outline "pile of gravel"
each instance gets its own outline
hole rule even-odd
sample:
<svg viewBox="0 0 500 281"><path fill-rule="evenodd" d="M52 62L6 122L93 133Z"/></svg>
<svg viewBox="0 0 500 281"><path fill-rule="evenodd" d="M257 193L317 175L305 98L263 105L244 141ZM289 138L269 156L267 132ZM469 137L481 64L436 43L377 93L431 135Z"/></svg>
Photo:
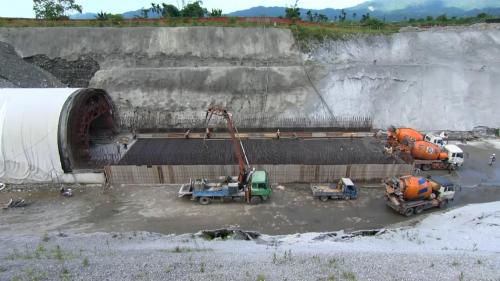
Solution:
<svg viewBox="0 0 500 281"><path fill-rule="evenodd" d="M0 42L0 87L7 88L14 88L18 87L23 88L44 88L67 87L51 74L31 64L24 61L16 52L12 46L4 42Z"/></svg>
<svg viewBox="0 0 500 281"><path fill-rule="evenodd" d="M99 63L89 56L82 56L72 61L61 58L57 58L51 59L47 56L42 54L24 58L25 61L33 64L47 71L69 87L82 88L88 87L90 81L94 75L100 68Z"/></svg>

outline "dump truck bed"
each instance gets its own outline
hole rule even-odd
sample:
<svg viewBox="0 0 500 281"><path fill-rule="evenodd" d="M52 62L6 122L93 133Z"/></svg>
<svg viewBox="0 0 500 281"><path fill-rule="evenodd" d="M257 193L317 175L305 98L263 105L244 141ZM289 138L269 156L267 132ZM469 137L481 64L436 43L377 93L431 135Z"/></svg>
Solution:
<svg viewBox="0 0 500 281"><path fill-rule="evenodd" d="M182 185L178 193L178 197L191 196L192 194L192 185L191 183L187 183Z"/></svg>
<svg viewBox="0 0 500 281"><path fill-rule="evenodd" d="M337 186L332 184L312 184L311 187L312 193L314 197L329 196L339 196L343 195L343 193L341 189L337 189Z"/></svg>

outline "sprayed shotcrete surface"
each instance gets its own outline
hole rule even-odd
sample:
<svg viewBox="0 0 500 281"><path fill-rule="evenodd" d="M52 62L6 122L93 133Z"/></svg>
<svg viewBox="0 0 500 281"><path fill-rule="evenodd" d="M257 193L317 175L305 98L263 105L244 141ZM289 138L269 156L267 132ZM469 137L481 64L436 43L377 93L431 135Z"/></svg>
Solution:
<svg viewBox="0 0 500 281"><path fill-rule="evenodd" d="M480 125L498 127L500 100L496 95L500 84L500 25L492 24L463 27L433 28L425 31L402 32L385 36L353 36L344 40L329 40L311 47L308 53L300 50L290 30L273 28L174 27L112 28L0 28L0 41L10 44L22 58L45 56L49 60L41 66L61 61L65 67L93 64L99 69L90 79L85 75L90 87L103 88L110 94L118 109L121 120L133 120L169 112L161 123L171 126L177 118L184 118L203 111L211 104L224 105L232 112L242 116L269 113L279 117L291 117L299 115L312 117L332 114L336 116L371 116L375 127L384 128L390 125L412 126L422 130L468 130ZM70 81L81 81L80 77L71 77ZM74 73L81 73L79 67ZM128 128L132 124L122 124Z"/></svg>
<svg viewBox="0 0 500 281"><path fill-rule="evenodd" d="M243 144L250 163L255 164L291 164L326 165L357 164L376 164L393 163L394 160L383 154L383 145L371 137L347 139L291 139L269 140L257 139L243 140ZM139 139L130 149L118 164L125 165L216 165L237 164L231 145L230 140L176 139Z"/></svg>

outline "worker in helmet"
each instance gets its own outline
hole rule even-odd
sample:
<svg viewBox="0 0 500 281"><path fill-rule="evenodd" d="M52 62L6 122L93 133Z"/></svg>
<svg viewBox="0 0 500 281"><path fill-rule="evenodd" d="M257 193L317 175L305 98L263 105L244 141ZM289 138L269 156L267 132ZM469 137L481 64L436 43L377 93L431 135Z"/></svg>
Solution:
<svg viewBox="0 0 500 281"><path fill-rule="evenodd" d="M495 153L491 154L491 155L489 159L489 165L491 166L495 163L496 159L496 154Z"/></svg>

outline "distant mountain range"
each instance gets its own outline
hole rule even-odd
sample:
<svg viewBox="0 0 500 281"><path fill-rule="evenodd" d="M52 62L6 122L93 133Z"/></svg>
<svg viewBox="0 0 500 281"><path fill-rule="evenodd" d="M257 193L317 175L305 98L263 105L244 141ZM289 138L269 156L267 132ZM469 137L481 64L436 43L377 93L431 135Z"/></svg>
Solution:
<svg viewBox="0 0 500 281"><path fill-rule="evenodd" d="M370 16L375 17L389 21L397 21L412 18L420 18L430 16L434 17L445 14L449 17L453 17L474 16L480 13L486 13L496 15L500 15L500 0L370 0L356 6L343 9L346 13L346 18L357 20L361 18L363 14L370 13ZM228 16L249 17L262 16L273 17L284 16L285 12L285 7L267 7L259 6L243 10L234 12L227 14ZM310 9L314 13L320 13L326 15L331 21L341 14L342 9L335 9L327 8L318 10ZM86 13L70 16L74 19L95 19L96 13ZM137 10L124 13L124 18L133 18L141 15L141 10ZM159 18L158 14L149 12L148 18ZM301 8L301 16L305 17L306 13L309 9Z"/></svg>

